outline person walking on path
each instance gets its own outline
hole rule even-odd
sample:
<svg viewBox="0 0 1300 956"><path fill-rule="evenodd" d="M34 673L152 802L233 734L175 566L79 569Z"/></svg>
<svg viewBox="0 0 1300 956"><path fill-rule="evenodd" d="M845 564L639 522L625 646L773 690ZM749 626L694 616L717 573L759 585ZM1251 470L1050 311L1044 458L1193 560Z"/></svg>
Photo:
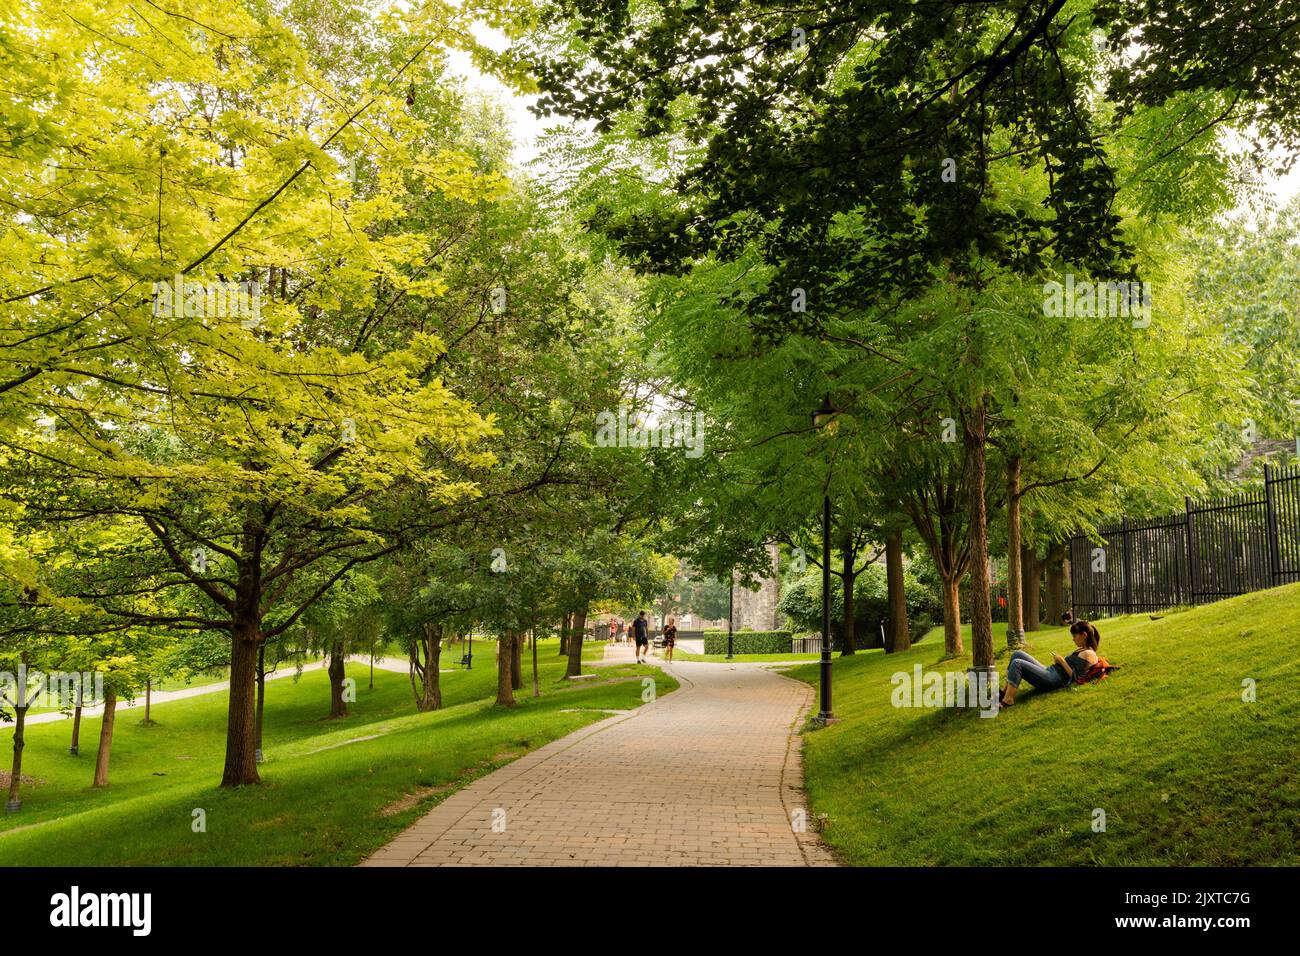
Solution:
<svg viewBox="0 0 1300 956"><path fill-rule="evenodd" d="M663 630L664 645L666 662L671 663L673 658L673 652L677 631L673 618L670 618Z"/></svg>
<svg viewBox="0 0 1300 956"><path fill-rule="evenodd" d="M649 638L648 633L648 624L645 611L640 611L633 625L634 631L637 663L648 663Z"/></svg>

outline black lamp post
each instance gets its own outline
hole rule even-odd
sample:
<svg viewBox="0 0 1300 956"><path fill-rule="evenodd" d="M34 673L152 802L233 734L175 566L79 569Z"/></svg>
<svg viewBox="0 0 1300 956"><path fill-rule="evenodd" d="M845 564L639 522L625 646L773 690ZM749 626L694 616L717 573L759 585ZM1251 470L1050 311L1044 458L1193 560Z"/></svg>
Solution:
<svg viewBox="0 0 1300 956"><path fill-rule="evenodd" d="M727 660L733 660L733 624L734 602L734 570L729 580L728 634L727 651Z"/></svg>
<svg viewBox="0 0 1300 956"><path fill-rule="evenodd" d="M822 641L820 665L820 708L816 720L819 724L827 724L834 720L832 709L832 685L831 680L832 668L830 618L831 597L830 593L831 529L831 505L828 490L823 497L822 532ZM838 412L831 404L827 394L822 404L812 415L813 427L820 429L831 423Z"/></svg>

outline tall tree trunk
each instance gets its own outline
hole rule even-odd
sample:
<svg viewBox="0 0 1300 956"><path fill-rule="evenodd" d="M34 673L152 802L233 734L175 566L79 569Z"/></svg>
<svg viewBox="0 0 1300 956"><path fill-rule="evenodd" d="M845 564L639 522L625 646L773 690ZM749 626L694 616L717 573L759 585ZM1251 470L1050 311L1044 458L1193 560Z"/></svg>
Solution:
<svg viewBox="0 0 1300 956"><path fill-rule="evenodd" d="M569 637L571 630L571 624L573 617L572 613L565 613L561 621L560 628L559 654L564 655L569 653Z"/></svg>
<svg viewBox="0 0 1300 956"><path fill-rule="evenodd" d="M1041 624L1041 605L1040 600L1042 564L1037 557L1036 550L1023 544L1021 552L1023 616L1025 631L1037 631Z"/></svg>
<svg viewBox="0 0 1300 956"><path fill-rule="evenodd" d="M441 654L443 650L442 640L444 632L443 626L439 623L431 640L429 651L431 655L430 666L426 675L427 697L430 702L431 709L441 709L442 701L440 681L441 661Z"/></svg>
<svg viewBox="0 0 1300 956"><path fill-rule="evenodd" d="M328 671L331 688L330 718L344 717L348 715L347 707L344 698L345 663L344 658L344 642L341 638L331 643Z"/></svg>
<svg viewBox="0 0 1300 956"><path fill-rule="evenodd" d="M850 537L846 534L841 542L842 559L843 610L841 656L853 655L856 650L855 612L854 589L856 577L854 569L854 551Z"/></svg>
<svg viewBox="0 0 1300 956"><path fill-rule="evenodd" d="M535 627L530 628L532 635L531 645L532 659L532 671L533 697L536 698L540 697L540 688L538 671L537 650L537 637Z"/></svg>
<svg viewBox="0 0 1300 956"><path fill-rule="evenodd" d="M256 672L256 702L254 739L255 763L261 763L263 759L263 731L265 692L265 641L258 645Z"/></svg>
<svg viewBox="0 0 1300 956"><path fill-rule="evenodd" d="M903 506L920 538L926 545L941 582L946 657L964 654L961 626L960 585L969 567L970 538L969 523L965 512L969 497L964 490L967 468L963 453L960 479L952 478L935 482L925 491L926 503L913 497L903 502Z"/></svg>
<svg viewBox="0 0 1300 956"><path fill-rule="evenodd" d="M965 652L961 630L962 625L959 593L960 575L944 575L941 586L943 600L945 647L945 657L959 656Z"/></svg>
<svg viewBox="0 0 1300 956"><path fill-rule="evenodd" d="M910 633L907 612L903 558L902 533L895 529L886 536L886 559L888 614L886 637L886 653L893 653L910 649Z"/></svg>
<svg viewBox="0 0 1300 956"><path fill-rule="evenodd" d="M76 703L74 709L72 736L69 749L70 755L79 755L79 735L84 699L84 679L79 677L78 682Z"/></svg>
<svg viewBox="0 0 1300 956"><path fill-rule="evenodd" d="M1016 649L1024 646L1024 622L1022 586L1021 490L1022 459L1018 455L1007 458L1007 507L1008 511L1007 578L1007 608L1008 618L1006 636L1008 649Z"/></svg>
<svg viewBox="0 0 1300 956"><path fill-rule="evenodd" d="M573 628L571 634L570 649L565 677L575 677L581 675L583 646L584 642L582 638L585 632L586 621L589 605L584 601L572 616Z"/></svg>
<svg viewBox="0 0 1300 956"><path fill-rule="evenodd" d="M145 727L152 724L151 715L151 680L147 679L145 690L145 714L142 723Z"/></svg>
<svg viewBox="0 0 1300 956"><path fill-rule="evenodd" d="M422 699L417 708L422 711L439 710L442 705L440 682L440 657L442 650L442 641L443 629L441 623L424 622L423 627L425 638L425 665L422 676Z"/></svg>
<svg viewBox="0 0 1300 956"><path fill-rule="evenodd" d="M968 486L968 510L970 525L970 569L971 591L972 664L974 670L992 670L994 662L989 576L987 513L985 497L986 471L987 409L982 401L967 411L963 418Z"/></svg>
<svg viewBox="0 0 1300 956"><path fill-rule="evenodd" d="M423 636L410 638L407 643L408 657L408 677L417 711L424 711L424 695L425 671L428 661L426 632Z"/></svg>
<svg viewBox="0 0 1300 956"><path fill-rule="evenodd" d="M18 688L17 692L23 705L14 707L15 723L13 735L13 755L11 765L11 774L6 807L7 812L17 812L21 807L20 791L21 783L22 756L25 745L25 718L30 705L26 703L25 688Z"/></svg>
<svg viewBox="0 0 1300 956"><path fill-rule="evenodd" d="M523 689L522 664L522 649L525 638L521 629L513 632L511 663L512 690L519 690Z"/></svg>
<svg viewBox="0 0 1300 956"><path fill-rule="evenodd" d="M105 688L104 701L99 743L95 761L93 787L107 787L109 782L108 775L117 697L113 688Z"/></svg>
<svg viewBox="0 0 1300 956"><path fill-rule="evenodd" d="M1062 559L1049 557L1046 566L1046 601L1045 612L1047 621L1051 625L1059 625L1061 616L1065 609L1064 600L1064 572Z"/></svg>
<svg viewBox="0 0 1300 956"><path fill-rule="evenodd" d="M249 619L237 623L233 631L232 642L226 752L221 787L232 787L261 782L256 767L256 667L258 650L262 642L259 620Z"/></svg>
<svg viewBox="0 0 1300 956"><path fill-rule="evenodd" d="M498 670L497 693L496 704L506 707L515 707L515 700L513 692L512 670L515 653L514 648L514 631L506 629L499 638L497 660Z"/></svg>
<svg viewBox="0 0 1300 956"><path fill-rule="evenodd" d="M424 712L440 709L442 705L440 685L440 658L442 651L443 625L439 622L425 622L421 626L422 635L409 641L408 648L410 682L417 711Z"/></svg>

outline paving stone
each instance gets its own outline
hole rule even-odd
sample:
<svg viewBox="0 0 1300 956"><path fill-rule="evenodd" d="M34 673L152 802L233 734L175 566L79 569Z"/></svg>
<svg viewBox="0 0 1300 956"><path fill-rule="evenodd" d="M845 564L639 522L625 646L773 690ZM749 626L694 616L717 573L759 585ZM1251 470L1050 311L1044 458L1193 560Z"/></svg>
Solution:
<svg viewBox="0 0 1300 956"><path fill-rule="evenodd" d="M444 801L361 865L546 865L550 866L741 865L784 866L834 865L834 860L814 832L796 832L791 822L795 810L804 810L800 740L794 733L812 703L812 688L753 665L679 662L668 666L681 683L680 689L636 710L615 715L550 744L478 780ZM608 646L605 663L633 660L630 646ZM493 832L494 810L505 810L505 832Z"/></svg>

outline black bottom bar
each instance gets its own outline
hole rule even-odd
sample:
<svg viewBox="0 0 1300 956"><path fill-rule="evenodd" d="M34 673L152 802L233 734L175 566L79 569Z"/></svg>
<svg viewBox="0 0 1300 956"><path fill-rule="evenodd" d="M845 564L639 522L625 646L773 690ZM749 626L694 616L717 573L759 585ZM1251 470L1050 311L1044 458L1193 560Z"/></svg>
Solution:
<svg viewBox="0 0 1300 956"><path fill-rule="evenodd" d="M554 886L554 873L533 869L246 869L237 871L206 869L9 869L4 871L7 932L19 939L73 934L113 941L115 950L192 941L196 932L238 927L238 939L250 945L291 932L296 948L318 941L334 949L353 941L368 945L408 917L404 900L442 900L446 909L443 929L456 932L458 898L491 899L504 890L519 889L519 905L545 898ZM1276 934L1293 925L1295 869L979 869L785 869L729 869L724 877L737 899L800 900L824 891L857 903L832 915L860 934L911 927L918 941L932 928L937 907L954 919L968 918L991 931L981 937L986 945L1031 936L1053 912L1067 914L1075 938L1091 938L1094 934L1142 936L1195 933L1228 948L1245 933L1262 929ZM136 936L131 926L88 928L50 925L68 911L74 885L80 901L93 894L150 893L148 936ZM717 888L718 873L703 869L659 870L654 874L627 874L635 883L648 878L670 880L674 893ZM731 938L769 933L775 926L766 918L745 919L743 907L719 922ZM587 906L578 923L587 936L603 918L626 929L627 914L618 906ZM323 918L319 907L330 900L345 907L339 918ZM590 882L595 899L610 891L607 878Z"/></svg>

